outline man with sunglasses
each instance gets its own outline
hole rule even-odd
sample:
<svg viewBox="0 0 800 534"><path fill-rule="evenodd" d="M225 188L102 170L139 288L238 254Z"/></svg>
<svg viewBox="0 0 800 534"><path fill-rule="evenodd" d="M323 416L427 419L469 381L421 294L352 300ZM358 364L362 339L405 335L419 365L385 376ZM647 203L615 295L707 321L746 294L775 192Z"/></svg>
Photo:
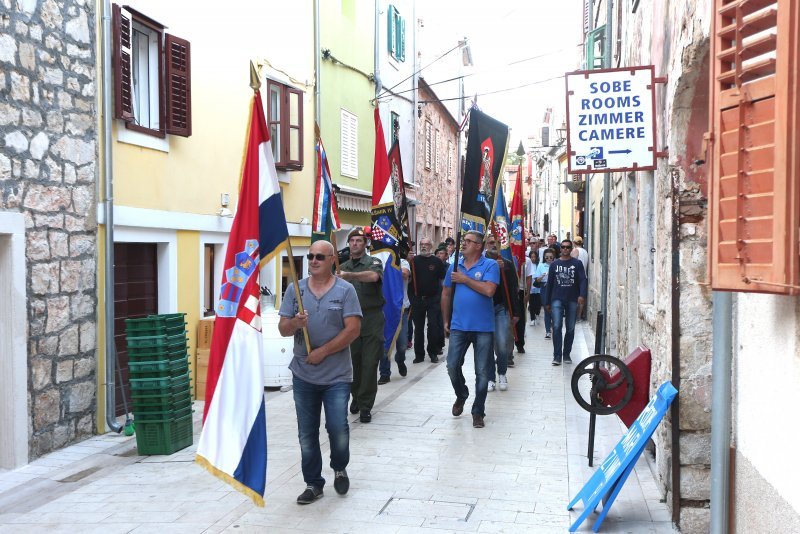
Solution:
<svg viewBox="0 0 800 534"><path fill-rule="evenodd" d="M297 499L298 504L309 504L322 497L325 480L322 476L322 458L319 439L321 409L324 407L330 446L330 466L334 471L334 487L338 494L346 494L350 483L345 469L349 462L349 427L347 417L347 407L353 375L349 344L359 336L362 313L355 290L351 284L334 276L332 269L335 251L331 243L320 240L312 244L308 255L310 276L298 282L304 313L299 312L293 283L289 285L284 295L279 312L280 318L278 327L282 336L294 336L294 356L289 367L293 375L293 389L301 453L301 466L306 489ZM307 328L312 352L307 352L302 328Z"/></svg>
<svg viewBox="0 0 800 534"><path fill-rule="evenodd" d="M458 260L458 271L451 265L445 277L441 302L445 333L450 339L447 357L447 369L456 398L452 408L453 417L461 415L465 402L469 395L462 369L466 352L471 343L473 347L475 374L475 399L472 406L473 428L484 428L485 407L490 369L492 362L495 321L493 297L500 280L500 272L496 261L483 256L483 234L476 231L467 231L461 240L462 246L462 255ZM451 296L453 313L450 318Z"/></svg>
<svg viewBox="0 0 800 534"><path fill-rule="evenodd" d="M560 257L550 265L543 298L545 310L552 313L554 354L552 365L557 366L561 365L563 356L563 363L572 363L570 356L574 335L575 322L579 309L583 307L587 291L587 279L583 265L581 261L571 256L573 243L569 240L562 240L560 250ZM566 331L562 341L562 326L566 321Z"/></svg>
<svg viewBox="0 0 800 534"><path fill-rule="evenodd" d="M368 240L363 228L357 227L351 231L348 237L348 244L350 248L350 259L342 264L337 274L340 278L349 282L354 286L363 314L360 334L351 345L353 373L351 413L360 413L360 422L369 423L372 417L371 410L374 404L378 387L378 365L383 354L384 336L384 323L383 306L385 302L382 291L383 266L380 259L367 255L366 250Z"/></svg>

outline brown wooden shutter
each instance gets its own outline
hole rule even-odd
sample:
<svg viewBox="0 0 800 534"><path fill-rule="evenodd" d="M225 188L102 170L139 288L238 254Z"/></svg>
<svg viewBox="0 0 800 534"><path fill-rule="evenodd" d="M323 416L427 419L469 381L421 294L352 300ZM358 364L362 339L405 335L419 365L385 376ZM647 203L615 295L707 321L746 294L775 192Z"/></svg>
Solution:
<svg viewBox="0 0 800 534"><path fill-rule="evenodd" d="M132 18L129 12L114 3L112 11L113 44L112 63L114 79L115 104L114 108L115 118L130 121L134 121L132 94L132 82L131 63L132 53L131 49L132 33Z"/></svg>
<svg viewBox="0 0 800 534"><path fill-rule="evenodd" d="M191 136L192 131L191 112L191 81L190 42L166 33L165 38L166 64L165 75L166 99L166 133L187 137Z"/></svg>
<svg viewBox="0 0 800 534"><path fill-rule="evenodd" d="M711 284L713 289L782 294L800 294L800 264L798 260L799 192L800 169L798 154L798 129L800 125L798 109L798 19L800 4L797 0L714 0L711 108L711 181L709 211L710 228L709 243Z"/></svg>

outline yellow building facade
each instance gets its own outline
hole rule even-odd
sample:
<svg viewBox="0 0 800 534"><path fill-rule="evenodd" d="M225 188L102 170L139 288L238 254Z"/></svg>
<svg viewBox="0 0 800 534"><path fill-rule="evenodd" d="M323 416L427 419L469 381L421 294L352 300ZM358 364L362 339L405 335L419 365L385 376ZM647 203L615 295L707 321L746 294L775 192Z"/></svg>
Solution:
<svg viewBox="0 0 800 534"><path fill-rule="evenodd" d="M151 313L186 313L192 367L196 346L197 322L212 309L217 301L227 239L235 211L253 90L249 87L250 61L258 65L263 82L261 92L276 150L286 215L299 274L305 272L304 255L309 245L315 170L314 137L314 17L312 1L281 5L280 14L263 2L244 0L224 9L200 10L189 0L130 0L125 9L116 11L112 26L123 20L122 45L116 32L112 41L115 70L111 85L98 87L98 109L105 91L110 91L116 108L126 97L135 117L113 120L109 140L112 162L115 301L115 335L118 351L124 346L124 318ZM104 320L105 302L106 223L102 207L107 195L102 191L98 200L99 235L98 244L98 431L105 432L105 337L109 327ZM175 110L171 94L169 34L180 38L188 59L189 135L168 133ZM286 256L264 268L260 284L280 296L289 272ZM118 79L119 51L130 53L131 95L120 94ZM103 1L98 1L96 28L101 35ZM98 59L97 78L102 81L105 69Z"/></svg>

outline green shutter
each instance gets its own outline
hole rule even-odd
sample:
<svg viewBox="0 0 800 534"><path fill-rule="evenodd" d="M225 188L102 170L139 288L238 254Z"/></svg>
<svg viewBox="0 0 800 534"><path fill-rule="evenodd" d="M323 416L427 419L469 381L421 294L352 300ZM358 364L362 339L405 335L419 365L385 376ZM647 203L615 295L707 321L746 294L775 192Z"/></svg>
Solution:
<svg viewBox="0 0 800 534"><path fill-rule="evenodd" d="M395 9L393 5L389 5L388 14L388 50L391 56L396 57L397 54L396 49L396 41L397 39L395 25Z"/></svg>
<svg viewBox="0 0 800 534"><path fill-rule="evenodd" d="M587 34L586 45L586 69L591 70L603 68L605 45L605 24L595 29Z"/></svg>
<svg viewBox="0 0 800 534"><path fill-rule="evenodd" d="M399 21L399 29L398 33L399 37L398 42L398 52L397 56L399 61L405 61L405 18L401 17L398 17Z"/></svg>

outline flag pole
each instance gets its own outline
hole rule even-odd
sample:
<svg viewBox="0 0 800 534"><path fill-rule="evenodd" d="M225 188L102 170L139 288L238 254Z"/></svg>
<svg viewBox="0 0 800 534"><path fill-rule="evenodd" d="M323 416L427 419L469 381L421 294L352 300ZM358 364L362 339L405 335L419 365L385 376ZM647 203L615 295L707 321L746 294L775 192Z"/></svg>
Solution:
<svg viewBox="0 0 800 534"><path fill-rule="evenodd" d="M500 268L501 280L504 291L509 317L509 325L513 335L514 341L517 342L518 338L516 330L511 322L511 318L513 318L513 313L507 279L504 268ZM499 240L496 230L496 224L492 220L489 227L490 233L498 242ZM503 259L502 261L507 261Z"/></svg>
<svg viewBox="0 0 800 534"><path fill-rule="evenodd" d="M292 250L290 237L287 235L287 253L289 257L290 274L295 293L296 302L298 303L298 312L304 313L303 305L298 283L297 275L294 262L294 256ZM250 60L250 86L254 92L258 92L261 86L261 82L255 66ZM307 353L311 352L310 340L307 328L303 327L303 331Z"/></svg>

